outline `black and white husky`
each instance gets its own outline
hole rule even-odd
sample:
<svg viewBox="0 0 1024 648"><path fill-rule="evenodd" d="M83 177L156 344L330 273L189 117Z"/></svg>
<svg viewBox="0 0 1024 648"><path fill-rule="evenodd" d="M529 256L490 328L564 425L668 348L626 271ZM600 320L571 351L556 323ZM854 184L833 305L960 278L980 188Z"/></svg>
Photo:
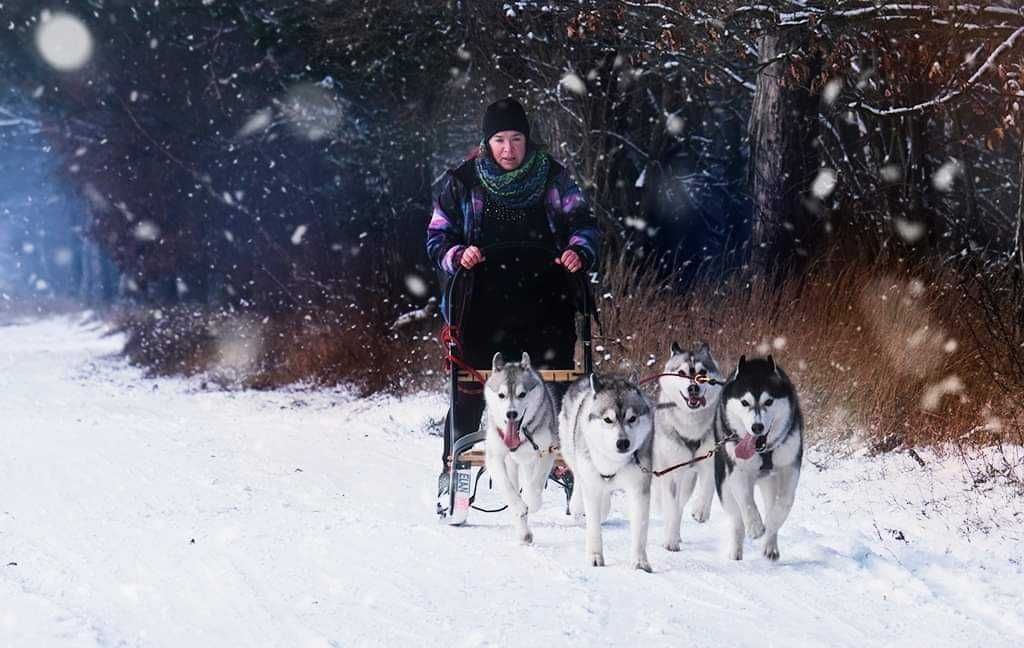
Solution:
<svg viewBox="0 0 1024 648"><path fill-rule="evenodd" d="M575 483L569 508L574 514L584 513L586 521L586 559L592 566L604 566L604 560L601 525L608 515L612 490L625 490L630 502L631 560L633 568L651 572L646 550L650 508L653 429L653 406L636 384L623 378L593 376L572 383L565 396L559 418L559 435L563 457L573 472Z"/></svg>
<svg viewBox="0 0 1024 648"><path fill-rule="evenodd" d="M676 343L672 343L670 356L664 367L664 374L659 379L659 393L656 407L653 464L656 469L663 469L693 460L708 453L715 445L713 430L716 409L722 389L723 377L707 343L702 342L693 350L684 350ZM680 524L684 508L697 486L697 494L691 517L701 523L708 521L715 490L714 464L709 460L671 471L655 480L656 499L659 503L665 528L664 547L670 551L680 551Z"/></svg>
<svg viewBox="0 0 1024 648"><path fill-rule="evenodd" d="M763 555L771 560L779 559L778 534L792 507L800 473L803 448L803 421L795 388L785 373L777 366L772 357L747 360L741 355L737 369L723 390L715 421L715 441L725 441L723 448L715 456L716 487L724 509L730 521L727 557L742 560L744 531L752 540L764 536ZM754 500L754 484L759 486L766 516L763 520Z"/></svg>
<svg viewBox="0 0 1024 648"><path fill-rule="evenodd" d="M493 357L491 374L485 384L486 417L485 464L512 514L518 540L526 545L534 540L527 521L527 514L540 509L544 485L555 460L554 449L557 445L557 423L554 400L540 374L531 367L529 354L523 352L520 363L507 363L500 352ZM522 476L522 496L519 490Z"/></svg>

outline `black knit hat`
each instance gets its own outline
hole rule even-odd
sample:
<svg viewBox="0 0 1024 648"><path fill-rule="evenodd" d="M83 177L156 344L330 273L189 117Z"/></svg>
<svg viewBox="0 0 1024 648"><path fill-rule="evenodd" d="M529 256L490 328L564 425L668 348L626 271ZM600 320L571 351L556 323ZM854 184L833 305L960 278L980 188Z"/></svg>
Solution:
<svg viewBox="0 0 1024 648"><path fill-rule="evenodd" d="M508 130L518 131L522 133L529 139L530 126L524 109L520 103L512 98L507 98L489 105L484 114L482 128L484 141L489 140L495 133Z"/></svg>

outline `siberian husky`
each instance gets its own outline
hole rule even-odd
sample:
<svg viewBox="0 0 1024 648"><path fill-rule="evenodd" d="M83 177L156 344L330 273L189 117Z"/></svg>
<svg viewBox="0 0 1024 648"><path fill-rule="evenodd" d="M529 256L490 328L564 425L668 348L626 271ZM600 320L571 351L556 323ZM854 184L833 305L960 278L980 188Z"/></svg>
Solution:
<svg viewBox="0 0 1024 648"><path fill-rule="evenodd" d="M715 445L713 430L715 414L722 388L723 377L707 343L701 342L695 350L684 350L676 343L672 343L670 356L665 365L663 375L659 379L659 393L656 407L653 464L656 469L663 469L693 460L708 453ZM654 480L656 500L660 505L662 519L665 526L664 547L670 551L680 551L680 524L684 508L697 486L697 494L692 516L698 523L708 521L715 490L714 464L709 460L671 471Z"/></svg>
<svg viewBox="0 0 1024 648"><path fill-rule="evenodd" d="M714 430L716 441L724 441L723 449L715 454L715 472L716 488L731 525L727 543L727 557L742 560L744 531L752 540L764 536L763 555L771 560L779 559L778 532L791 510L800 473L803 448L803 420L794 386L772 357L747 360L742 355L737 368L723 390L717 411ZM759 486L766 516L763 521L754 499L754 484Z"/></svg>
<svg viewBox="0 0 1024 648"><path fill-rule="evenodd" d="M612 490L625 490L630 501L631 563L634 568L651 572L646 550L649 523L653 429L653 409L651 403L635 383L619 377L599 377L594 375L577 381L570 386L564 398L559 418L559 435L563 458L573 472L575 483L569 509L576 514L586 513L586 559L592 566L603 566L605 562L603 551L601 524L608 515Z"/></svg>
<svg viewBox="0 0 1024 648"><path fill-rule="evenodd" d="M493 355L492 372L485 384L486 417L485 464L512 514L518 540L526 545L534 540L527 521L528 513L536 512L541 507L542 491L555 459L554 449L557 445L557 423L554 400L540 374L531 367L529 354L523 352L520 363L507 363L500 352ZM520 496L520 476L524 477Z"/></svg>

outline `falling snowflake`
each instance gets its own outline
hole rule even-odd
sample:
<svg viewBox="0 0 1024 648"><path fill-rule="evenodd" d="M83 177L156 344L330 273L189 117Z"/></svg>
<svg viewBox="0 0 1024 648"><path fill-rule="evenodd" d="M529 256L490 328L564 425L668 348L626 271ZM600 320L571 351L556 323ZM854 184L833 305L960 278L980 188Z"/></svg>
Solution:
<svg viewBox="0 0 1024 648"><path fill-rule="evenodd" d="M683 132L685 125L685 121L677 115L668 115L666 122L666 128L671 135L678 136Z"/></svg>
<svg viewBox="0 0 1024 648"><path fill-rule="evenodd" d="M48 10L41 13L40 25L35 34L35 44L42 58L55 69L62 71L72 71L83 67L91 58L93 50L93 37L81 19L66 13L51 14Z"/></svg>
<svg viewBox="0 0 1024 648"><path fill-rule="evenodd" d="M942 165L934 174L932 178L933 186L938 190L944 192L950 191L957 175L962 171L959 160L951 159Z"/></svg>
<svg viewBox="0 0 1024 648"><path fill-rule="evenodd" d="M843 86L842 80L838 79L831 79L826 85L822 94L822 101L827 106L831 106L839 96Z"/></svg>
<svg viewBox="0 0 1024 648"><path fill-rule="evenodd" d="M262 131L266 129L271 124L272 112L270 108L266 108L251 115L236 135L239 137L246 137Z"/></svg>
<svg viewBox="0 0 1024 648"><path fill-rule="evenodd" d="M926 234L926 227L923 223L913 222L898 217L893 219L894 226L899 236L909 243L914 243L920 240Z"/></svg>
<svg viewBox="0 0 1024 648"><path fill-rule="evenodd" d="M879 169L879 174L883 181L891 184L900 182L902 178L902 173L900 167L895 164L888 164Z"/></svg>
<svg viewBox="0 0 1024 648"><path fill-rule="evenodd" d="M296 227L290 239L291 243L294 245L298 245L302 242L303 238L307 231L308 227L305 223Z"/></svg>
<svg viewBox="0 0 1024 648"><path fill-rule="evenodd" d="M827 198L833 191L836 185L836 176L834 170L827 168L821 168L811 186L811 190L813 195L820 200Z"/></svg>
<svg viewBox="0 0 1024 648"><path fill-rule="evenodd" d="M419 276L414 274L408 274L405 279L405 283L407 288L411 294L417 297L422 297L426 295L428 291L427 283Z"/></svg>
<svg viewBox="0 0 1024 648"><path fill-rule="evenodd" d="M937 410L943 397L961 392L964 386L961 380L955 375L950 375L940 382L928 387L922 397L921 403L921 407L926 410L931 411Z"/></svg>
<svg viewBox="0 0 1024 648"><path fill-rule="evenodd" d="M73 260L74 255L71 249L67 247L61 247L56 250L54 254L54 261L56 265L63 267L70 266Z"/></svg>
<svg viewBox="0 0 1024 648"><path fill-rule="evenodd" d="M140 241L147 242L152 242L158 240L160 236L160 227L151 221L145 220L139 222L136 226L133 232L134 238Z"/></svg>
<svg viewBox="0 0 1024 648"><path fill-rule="evenodd" d="M585 82L576 74L570 72L561 79L560 84L570 91L578 95L586 95L587 91Z"/></svg>

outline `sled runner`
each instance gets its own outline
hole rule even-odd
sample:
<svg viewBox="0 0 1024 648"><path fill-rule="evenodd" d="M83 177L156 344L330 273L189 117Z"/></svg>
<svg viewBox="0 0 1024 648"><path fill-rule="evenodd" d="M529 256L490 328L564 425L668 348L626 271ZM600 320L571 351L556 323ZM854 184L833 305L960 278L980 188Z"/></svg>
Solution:
<svg viewBox="0 0 1024 648"><path fill-rule="evenodd" d="M473 287L474 271L459 267L446 286L445 314L448 323L441 339L447 346L448 359L450 412L445 431L451 452L446 459L448 467L448 492L439 495L436 512L442 520L453 525L464 524L471 508L484 512L504 511L505 505L488 508L476 504L482 489L489 489L491 484L486 472L483 446L485 432L481 430L456 438L456 396L461 391L481 390L492 370L472 366L462 358L462 327ZM592 373L592 341L591 332L592 302L586 273L582 270L573 274L561 268L569 293L575 297L577 308L577 340L573 369L543 369L539 372L547 384L569 383ZM555 253L547 247L525 243L490 245L482 250L487 264L517 273L526 268L542 268L553 265ZM556 463L549 480L565 491L567 504L572 491L573 478L555 446L539 450L556 454Z"/></svg>

